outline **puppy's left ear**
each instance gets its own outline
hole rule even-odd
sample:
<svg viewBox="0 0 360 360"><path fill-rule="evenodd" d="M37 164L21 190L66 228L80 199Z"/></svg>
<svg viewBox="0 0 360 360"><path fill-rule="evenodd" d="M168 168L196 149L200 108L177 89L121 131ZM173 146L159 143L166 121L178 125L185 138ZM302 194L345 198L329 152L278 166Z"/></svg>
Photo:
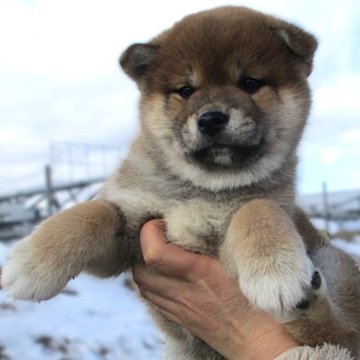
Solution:
<svg viewBox="0 0 360 360"><path fill-rule="evenodd" d="M280 20L270 25L272 29L294 54L298 56L303 62L306 66L306 74L307 76L311 75L314 54L317 48L317 41L315 37L311 34L292 24Z"/></svg>
<svg viewBox="0 0 360 360"><path fill-rule="evenodd" d="M142 80L153 61L159 48L159 46L151 44L133 44L123 53L120 59L120 64L122 68L128 76L138 83Z"/></svg>

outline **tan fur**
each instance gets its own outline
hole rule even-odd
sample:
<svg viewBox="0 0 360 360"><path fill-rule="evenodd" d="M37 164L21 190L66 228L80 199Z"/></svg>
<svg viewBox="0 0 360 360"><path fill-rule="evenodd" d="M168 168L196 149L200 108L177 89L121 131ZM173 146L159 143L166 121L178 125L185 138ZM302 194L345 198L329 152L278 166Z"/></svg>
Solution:
<svg viewBox="0 0 360 360"><path fill-rule="evenodd" d="M33 300L48 299L59 293L71 278L75 277L83 270L87 270L98 276L111 276L124 270L124 265L118 260L126 255L126 248L121 251L121 243L117 245L116 232L123 225L117 209L108 202L100 200L93 201L77 205L68 210L53 216L42 223L35 229L31 236L16 244L12 252L17 258L17 262L12 261L12 255L10 255L8 264L5 268L1 278L12 286L12 293L16 298ZM23 271L23 277L16 277L17 271Z"/></svg>
<svg viewBox="0 0 360 360"><path fill-rule="evenodd" d="M141 129L120 169L105 183L95 200L74 207L46 220L28 237L18 243L12 251L1 277L2 286L16 298L39 301L57 295L71 277L83 270L101 276L116 275L142 259L139 246L139 233L144 222L152 218L164 218L167 223L167 236L170 241L191 250L219 257L253 305L274 315L302 344L317 345L327 341L347 347L355 356L359 355L360 304L359 273L356 263L347 255L332 247L331 243L313 227L305 215L295 204L296 150L309 114L310 98L307 76L311 73L313 57L317 44L313 36L291 24L246 8L224 7L188 16L148 43L131 45L123 54L120 61L124 70L137 84L141 93L140 108ZM157 320L167 336L166 357L173 360L198 359L219 360L224 358L190 333L157 315ZM200 129L200 122L208 112L218 112L227 118L221 130L211 134ZM315 268L320 273L321 287L311 283ZM296 306L304 299L309 301L309 308ZM255 91L247 87L249 78L256 87ZM192 91L187 97L181 90L186 87Z"/></svg>
<svg viewBox="0 0 360 360"><path fill-rule="evenodd" d="M264 200L254 200L243 205L240 209L232 218L220 256L224 262L231 262L227 267L234 268L233 272L239 279L240 286L252 304L280 317L284 311L289 315L303 295L303 289L307 287L310 282L314 268L306 254L305 245L294 224L284 210L272 201ZM273 297L274 293L278 293L278 297ZM263 282L261 286L257 286L259 282ZM257 257L256 263L252 260ZM281 277L281 282L277 281Z"/></svg>

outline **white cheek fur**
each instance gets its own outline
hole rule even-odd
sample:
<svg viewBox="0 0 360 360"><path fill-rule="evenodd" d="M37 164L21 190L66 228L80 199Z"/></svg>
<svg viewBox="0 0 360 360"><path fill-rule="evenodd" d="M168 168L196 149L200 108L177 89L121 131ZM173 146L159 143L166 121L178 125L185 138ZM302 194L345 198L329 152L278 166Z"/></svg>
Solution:
<svg viewBox="0 0 360 360"><path fill-rule="evenodd" d="M187 161L184 155L184 149L176 142L168 140L173 138L166 115L163 111L164 103L161 96L152 98L152 101L143 108L143 118L161 151L167 168L174 174L185 180L190 181L194 186L216 191L230 189L246 186L260 182L269 177L275 171L281 167L285 159L293 148L294 142L291 135L294 130L294 124L304 122L303 104L296 95L288 91L284 91L279 93L282 98L282 105L277 112L275 121L286 119L282 125L283 135L281 139L273 139L265 155L259 160L243 169L239 170L229 171L225 173L221 170L208 172L207 170ZM198 134L196 116L192 115L187 121L188 136L196 141ZM247 122L247 119L243 117L241 110L231 110L231 115L235 124L239 122ZM219 155L215 160L219 165L228 165L231 161L230 156L224 153Z"/></svg>

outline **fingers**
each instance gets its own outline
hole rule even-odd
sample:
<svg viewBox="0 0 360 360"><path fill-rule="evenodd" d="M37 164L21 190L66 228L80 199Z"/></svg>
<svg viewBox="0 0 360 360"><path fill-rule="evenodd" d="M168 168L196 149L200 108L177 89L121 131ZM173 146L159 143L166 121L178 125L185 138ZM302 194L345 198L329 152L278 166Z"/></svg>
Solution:
<svg viewBox="0 0 360 360"><path fill-rule="evenodd" d="M183 281L162 275L153 271L145 264L140 264L133 267L133 276L134 280L138 286L140 292L144 299L151 303L152 306L170 320L175 322L181 324L179 313L184 313L183 304L179 300L181 297L181 289L187 289L187 288Z"/></svg>
<svg viewBox="0 0 360 360"><path fill-rule="evenodd" d="M149 291L150 290L141 289L141 294L145 300L146 300L151 303L151 305L155 307L157 310L162 311L173 314L175 317L177 312L178 313L181 307L170 299L164 297L155 292Z"/></svg>
<svg viewBox="0 0 360 360"><path fill-rule="evenodd" d="M135 272L139 271L141 279L138 284L140 292L144 299L148 301L153 307L168 319L189 329L201 327L205 319L209 322L208 304L213 302L212 298L213 294L198 288L196 285L192 286L187 283L177 280L167 278L161 275L156 275L150 274L148 282L144 275L149 271L136 266Z"/></svg>
<svg viewBox="0 0 360 360"><path fill-rule="evenodd" d="M141 294L145 300L149 302L152 307L158 312L164 316L169 320L179 325L185 325L181 319L182 314L178 315L179 311L179 306L173 303L169 300L165 299L157 294L150 291L141 291Z"/></svg>
<svg viewBox="0 0 360 360"><path fill-rule="evenodd" d="M176 293L178 289L184 286L184 282L182 279L170 277L171 276L161 274L148 267L146 264L140 264L133 266L132 270L135 283L137 284L142 294L144 290L159 294L165 298L170 299L174 298L174 293Z"/></svg>
<svg viewBox="0 0 360 360"><path fill-rule="evenodd" d="M141 247L146 265L155 271L151 274L142 273L143 278L151 287L150 282L154 286L161 284L160 279L154 276L154 272L168 278L170 288L170 280L176 279L187 282L202 284L208 284L217 288L224 288L231 287L230 285L233 281L227 273L218 259L208 256L192 253L176 245L167 243L165 234L166 224L161 220L153 220L146 223L143 227L140 234Z"/></svg>

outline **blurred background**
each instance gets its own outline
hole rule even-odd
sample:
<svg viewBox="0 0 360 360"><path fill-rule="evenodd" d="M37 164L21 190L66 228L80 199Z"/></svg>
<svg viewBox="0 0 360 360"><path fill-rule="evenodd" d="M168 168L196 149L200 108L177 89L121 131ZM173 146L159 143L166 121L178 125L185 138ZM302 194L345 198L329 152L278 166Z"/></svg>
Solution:
<svg viewBox="0 0 360 360"><path fill-rule="evenodd" d="M316 225L330 233L335 244L354 255L360 254L360 38L360 2L356 0L294 0L254 0L232 1L204 0L175 2L135 0L129 1L107 0L0 0L0 266L4 261L9 247L42 219L77 202L91 198L125 155L137 129L137 108L138 95L136 87L120 70L118 59L127 46L135 42L146 42L187 14L221 5L243 5L281 17L302 27L316 35L319 45L310 81L313 92L312 111L299 153L301 160L298 175L298 201L306 210ZM103 281L85 276L76 279L63 294L52 300L39 304L13 302L0 293L0 359L40 360L45 359L160 359L162 339L149 318L142 303L137 300L127 275L117 279Z"/></svg>

